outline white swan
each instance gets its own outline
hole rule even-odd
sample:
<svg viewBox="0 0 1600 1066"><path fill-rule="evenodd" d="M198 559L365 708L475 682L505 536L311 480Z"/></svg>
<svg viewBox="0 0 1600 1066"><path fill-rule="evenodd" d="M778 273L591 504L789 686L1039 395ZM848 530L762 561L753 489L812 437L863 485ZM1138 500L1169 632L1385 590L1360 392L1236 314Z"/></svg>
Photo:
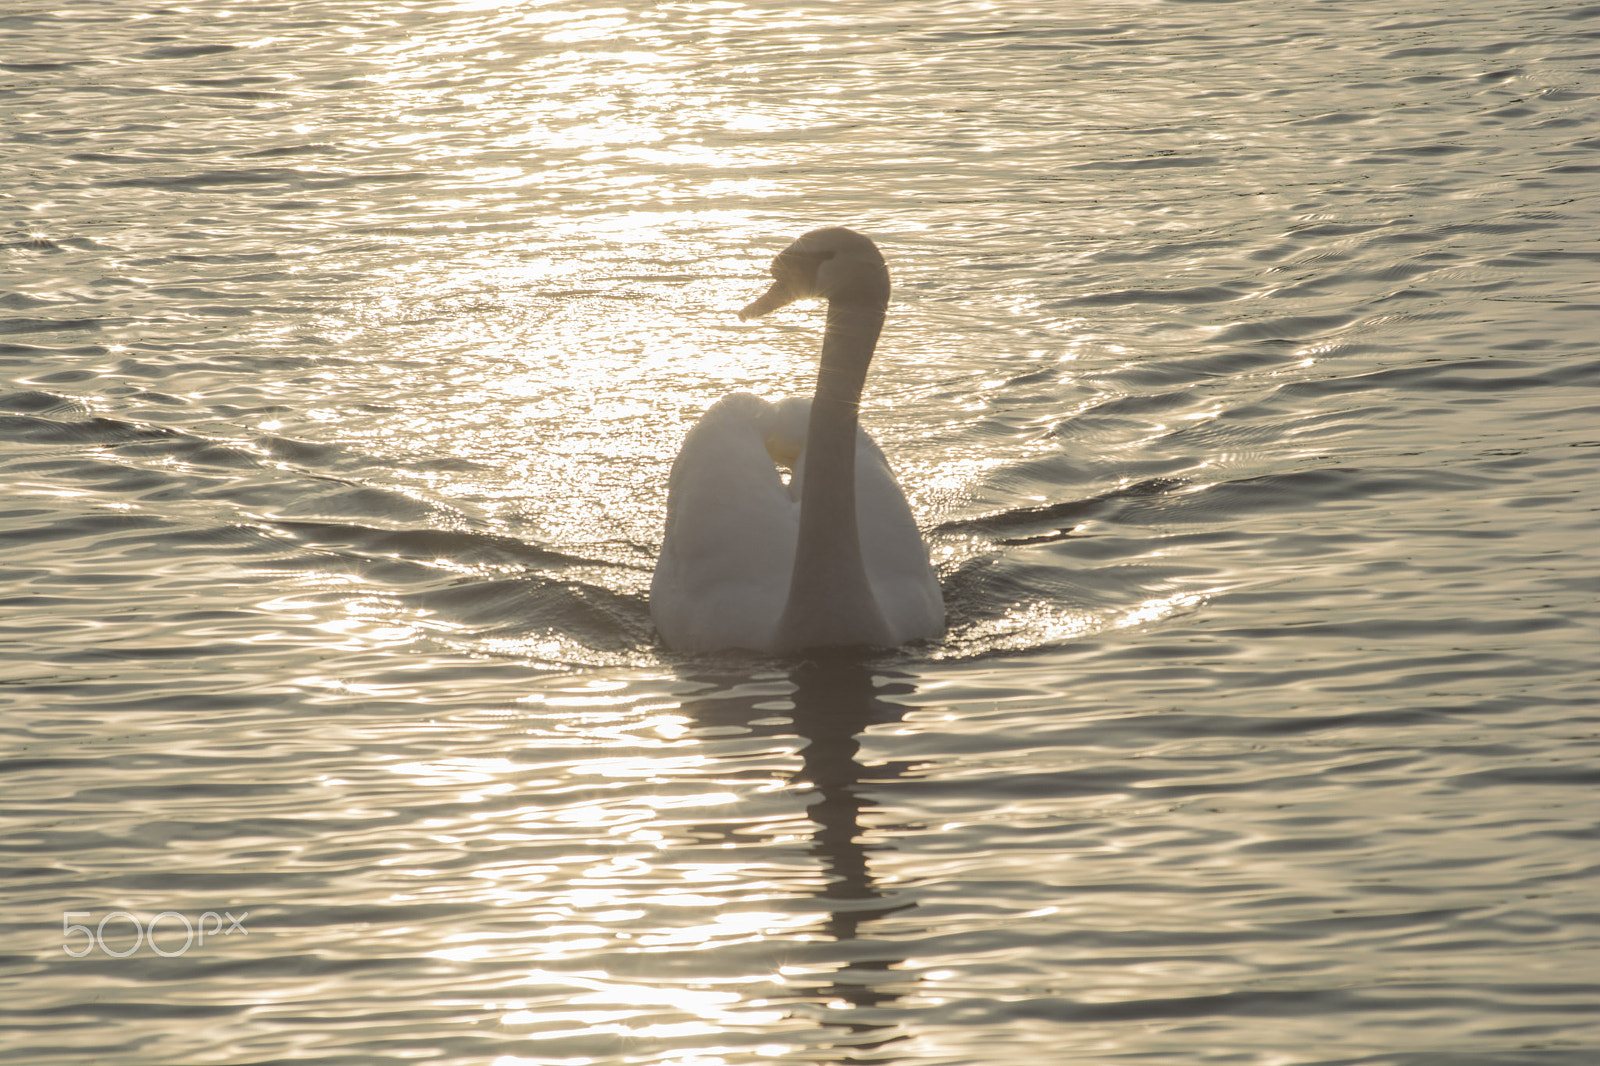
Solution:
<svg viewBox="0 0 1600 1066"><path fill-rule="evenodd" d="M827 299L827 316L815 397L771 404L745 392L716 402L690 431L671 469L664 540L651 587L650 609L659 634L673 650L692 653L739 648L779 654L821 647L860 646L891 647L944 632L944 611L940 588L906 499L877 444L858 426L858 403L889 300L890 281L882 256L871 240L849 229L834 227L807 232L774 259L770 289L740 312L740 320L758 317L803 296ZM788 486L783 482L778 465L794 469Z"/></svg>

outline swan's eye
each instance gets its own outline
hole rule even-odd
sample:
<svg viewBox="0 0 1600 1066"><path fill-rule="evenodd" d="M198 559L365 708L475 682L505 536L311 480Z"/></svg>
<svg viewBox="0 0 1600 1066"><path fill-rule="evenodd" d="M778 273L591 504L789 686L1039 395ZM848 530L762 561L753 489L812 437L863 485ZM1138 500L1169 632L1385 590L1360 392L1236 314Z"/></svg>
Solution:
<svg viewBox="0 0 1600 1066"><path fill-rule="evenodd" d="M800 275L812 278L821 263L834 257L835 252L831 250L812 252L790 248L779 253L773 261L770 272L775 277Z"/></svg>

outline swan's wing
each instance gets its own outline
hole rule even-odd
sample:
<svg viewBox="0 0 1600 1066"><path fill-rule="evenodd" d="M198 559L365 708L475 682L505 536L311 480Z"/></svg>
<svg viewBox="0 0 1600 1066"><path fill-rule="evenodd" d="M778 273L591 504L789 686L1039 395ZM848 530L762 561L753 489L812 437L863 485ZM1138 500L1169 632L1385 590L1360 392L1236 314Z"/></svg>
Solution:
<svg viewBox="0 0 1600 1066"><path fill-rule="evenodd" d="M876 600L890 628L895 644L942 634L945 618L942 594L929 554L904 494L884 454L864 428L858 432L856 454L857 520L863 561ZM798 498L804 475L803 452L789 490Z"/></svg>
<svg viewBox="0 0 1600 1066"><path fill-rule="evenodd" d="M878 444L862 429L857 440L857 516L863 559L874 594L897 644L943 633L945 620L942 594L928 551L903 492Z"/></svg>
<svg viewBox="0 0 1600 1066"><path fill-rule="evenodd" d="M798 507L781 480L766 443L773 430L776 408L751 394L731 394L713 405L690 431L672 467L669 484L666 531L649 598L652 616L665 643L678 651L695 652L737 647L763 649L771 644L788 595L798 529Z"/></svg>

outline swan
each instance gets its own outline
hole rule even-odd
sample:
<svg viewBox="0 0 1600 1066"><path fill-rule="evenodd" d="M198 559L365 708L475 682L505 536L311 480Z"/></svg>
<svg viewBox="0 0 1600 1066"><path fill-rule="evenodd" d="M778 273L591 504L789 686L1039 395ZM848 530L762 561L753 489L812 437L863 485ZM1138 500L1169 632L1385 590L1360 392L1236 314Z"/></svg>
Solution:
<svg viewBox="0 0 1600 1066"><path fill-rule="evenodd" d="M650 611L658 632L668 647L683 654L742 649L779 655L826 647L891 647L944 632L944 609L940 587L909 506L880 448L858 424L859 400L889 302L890 280L882 255L869 238L845 227L828 227L805 233L772 261L772 287L738 313L741 321L761 316L795 300L815 296L828 302L815 395L770 403L746 392L728 395L711 406L689 432L670 471L664 539L651 585ZM778 467L793 470L786 485Z"/></svg>

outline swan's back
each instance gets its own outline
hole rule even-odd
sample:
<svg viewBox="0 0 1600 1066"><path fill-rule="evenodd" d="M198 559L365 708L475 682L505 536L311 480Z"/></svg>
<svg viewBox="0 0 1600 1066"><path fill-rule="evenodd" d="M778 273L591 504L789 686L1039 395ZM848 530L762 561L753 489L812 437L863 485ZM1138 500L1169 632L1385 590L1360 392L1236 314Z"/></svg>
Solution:
<svg viewBox="0 0 1600 1066"><path fill-rule="evenodd" d="M665 538L651 589L651 613L662 638L675 650L692 653L734 648L771 651L789 594L798 533L800 492L805 470L803 447L811 400L791 397L775 405L743 392L719 400L691 430L671 470ZM856 446L857 525L869 585L897 644L943 632L944 611L937 579L908 504L879 446L863 431L858 431ZM779 463L795 463L792 481L785 485L777 467Z"/></svg>

